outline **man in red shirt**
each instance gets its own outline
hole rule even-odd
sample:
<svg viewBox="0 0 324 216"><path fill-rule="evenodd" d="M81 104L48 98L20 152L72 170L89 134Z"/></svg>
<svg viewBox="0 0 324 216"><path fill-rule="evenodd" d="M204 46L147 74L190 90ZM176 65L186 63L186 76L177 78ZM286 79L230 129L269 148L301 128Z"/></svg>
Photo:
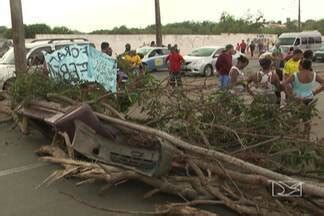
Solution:
<svg viewBox="0 0 324 216"><path fill-rule="evenodd" d="M240 45L241 51L241 53L245 54L247 47L247 45L243 39Z"/></svg>
<svg viewBox="0 0 324 216"><path fill-rule="evenodd" d="M229 73L231 69L232 65L232 55L236 53L235 52L233 45L230 44L226 46L224 52L217 58L216 65L216 69L220 76L220 79L221 89L224 89L228 87L230 82Z"/></svg>
<svg viewBox="0 0 324 216"><path fill-rule="evenodd" d="M180 86L182 86L181 73L182 65L184 62L184 60L182 56L178 53L176 48L174 47L171 48L171 52L169 55L166 59L166 62L169 62L169 68L170 72L169 83L172 87L175 87L177 83L178 88Z"/></svg>

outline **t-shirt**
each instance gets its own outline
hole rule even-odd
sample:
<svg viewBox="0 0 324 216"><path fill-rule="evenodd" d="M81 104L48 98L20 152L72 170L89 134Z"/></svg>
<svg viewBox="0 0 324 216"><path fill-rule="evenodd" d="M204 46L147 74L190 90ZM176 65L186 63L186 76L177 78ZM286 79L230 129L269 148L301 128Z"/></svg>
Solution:
<svg viewBox="0 0 324 216"><path fill-rule="evenodd" d="M141 63L141 57L140 59L139 55L137 55L131 56L127 54L125 57L126 60L132 64L132 66L139 66Z"/></svg>
<svg viewBox="0 0 324 216"><path fill-rule="evenodd" d="M247 44L245 43L241 43L240 46L240 48L245 50L247 48Z"/></svg>
<svg viewBox="0 0 324 216"><path fill-rule="evenodd" d="M299 72L299 67L300 61L295 61L292 59L291 59L285 64L284 69L284 74L288 76L294 75L295 73Z"/></svg>
<svg viewBox="0 0 324 216"><path fill-rule="evenodd" d="M170 72L174 73L178 73L180 72L182 67L181 66L181 65L184 60L182 56L178 53L171 53L166 59L166 61L169 61L169 66Z"/></svg>
<svg viewBox="0 0 324 216"><path fill-rule="evenodd" d="M232 63L233 59L232 60L232 55L226 53L222 53L217 59L216 64L216 69L220 75L228 75L232 67Z"/></svg>

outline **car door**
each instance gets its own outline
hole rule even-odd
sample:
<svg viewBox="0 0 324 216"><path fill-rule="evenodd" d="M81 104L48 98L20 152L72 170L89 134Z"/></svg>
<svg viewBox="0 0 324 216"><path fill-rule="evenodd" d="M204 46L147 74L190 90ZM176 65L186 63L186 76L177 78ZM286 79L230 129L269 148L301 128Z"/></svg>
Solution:
<svg viewBox="0 0 324 216"><path fill-rule="evenodd" d="M149 55L149 65L151 65L153 70L159 70L167 68L166 60L167 54L166 56L166 51L163 49L154 49Z"/></svg>

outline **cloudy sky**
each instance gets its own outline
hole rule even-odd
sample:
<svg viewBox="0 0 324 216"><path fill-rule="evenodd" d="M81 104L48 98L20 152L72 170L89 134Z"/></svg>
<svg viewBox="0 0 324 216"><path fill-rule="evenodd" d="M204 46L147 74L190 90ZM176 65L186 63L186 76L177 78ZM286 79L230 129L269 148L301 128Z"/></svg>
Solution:
<svg viewBox="0 0 324 216"><path fill-rule="evenodd" d="M154 23L154 0L21 0L23 5L23 11L24 21L26 24L41 23L46 23L52 26L60 26L64 25L70 28L86 32L98 29L109 29L115 26L125 25L129 27L142 27ZM205 20L218 21L222 12L225 11L238 17L242 17L246 16L248 10L255 15L259 10L264 14L266 19L271 20L286 20L287 16L296 19L297 17L297 6L298 0L212 0L160 0L162 19L163 24L168 23L186 21L201 21ZM324 0L301 0L302 4L302 20L311 19L319 19L324 18ZM10 16L9 0L0 0L0 25L11 26Z"/></svg>

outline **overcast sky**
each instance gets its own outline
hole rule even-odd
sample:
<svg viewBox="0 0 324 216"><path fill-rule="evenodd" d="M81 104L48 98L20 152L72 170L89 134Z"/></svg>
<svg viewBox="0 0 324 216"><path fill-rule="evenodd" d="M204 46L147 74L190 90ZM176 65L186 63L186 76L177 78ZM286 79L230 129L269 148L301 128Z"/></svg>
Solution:
<svg viewBox="0 0 324 216"><path fill-rule="evenodd" d="M116 26L125 25L129 27L143 27L154 23L154 0L21 0L23 5L23 11L24 21L26 24L41 23L46 23L52 26L66 26L70 28L86 32L98 29L109 29ZM225 11L238 17L245 17L249 8L253 15L261 11L267 20L286 20L287 16L297 20L297 4L298 0L270 0L266 1L262 0L160 0L162 19L163 24L190 20L191 21L201 21L205 20L218 21L222 12ZM324 0L301 0L302 4L302 20L311 19L319 19L324 18ZM11 26L9 0L0 0L0 25Z"/></svg>

